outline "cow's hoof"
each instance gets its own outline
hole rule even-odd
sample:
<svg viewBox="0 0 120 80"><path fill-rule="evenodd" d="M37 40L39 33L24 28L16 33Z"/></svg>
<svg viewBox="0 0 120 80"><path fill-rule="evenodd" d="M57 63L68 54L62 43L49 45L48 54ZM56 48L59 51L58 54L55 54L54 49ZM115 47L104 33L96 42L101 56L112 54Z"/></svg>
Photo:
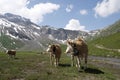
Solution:
<svg viewBox="0 0 120 80"><path fill-rule="evenodd" d="M82 69L78 69L78 72L83 72L83 70Z"/></svg>
<svg viewBox="0 0 120 80"><path fill-rule="evenodd" d="M82 72L84 71L80 68L79 67L78 72Z"/></svg>
<svg viewBox="0 0 120 80"><path fill-rule="evenodd" d="M82 70L78 70L78 72L82 72Z"/></svg>

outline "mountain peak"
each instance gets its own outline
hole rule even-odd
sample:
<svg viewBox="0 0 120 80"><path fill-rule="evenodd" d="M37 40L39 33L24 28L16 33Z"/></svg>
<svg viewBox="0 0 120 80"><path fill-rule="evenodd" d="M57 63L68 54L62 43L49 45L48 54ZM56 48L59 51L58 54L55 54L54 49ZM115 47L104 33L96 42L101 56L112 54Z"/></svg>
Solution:
<svg viewBox="0 0 120 80"><path fill-rule="evenodd" d="M7 42L4 43L9 43L9 46L13 47L12 46L11 44L16 45L14 44L13 43L15 43L16 42L12 41L11 40L15 39L16 40L20 43L23 43L25 48L28 48L28 50L31 46L31 49L33 45L39 47L37 48L44 47L49 43L56 42L58 42L63 41L69 38L72 39L73 39L79 36L86 36L87 33L85 32L80 31L76 31L66 30L61 28L57 29L53 27L49 26L45 25L47 26L40 26L32 22L28 19L25 18L18 15L16 15L9 13L7 13L3 15L0 15L0 26L3 26L0 29L3 33L3 35L8 36L9 39L10 37L10 40L12 43ZM7 48L9 47L5 46L3 46ZM17 41L16 43L17 46Z"/></svg>
<svg viewBox="0 0 120 80"><path fill-rule="evenodd" d="M30 24L34 24L30 21L31 20L18 15L10 13L5 13L4 15L0 15L0 18L4 18L11 22L16 23L20 25L25 26Z"/></svg>
<svg viewBox="0 0 120 80"><path fill-rule="evenodd" d="M21 16L10 13L5 13L4 16L9 17L21 17Z"/></svg>

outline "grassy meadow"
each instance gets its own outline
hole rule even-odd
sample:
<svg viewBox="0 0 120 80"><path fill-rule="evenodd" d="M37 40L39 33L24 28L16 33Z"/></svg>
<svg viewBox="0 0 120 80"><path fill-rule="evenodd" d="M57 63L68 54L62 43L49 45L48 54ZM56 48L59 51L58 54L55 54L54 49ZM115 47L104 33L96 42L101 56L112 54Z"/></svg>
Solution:
<svg viewBox="0 0 120 80"><path fill-rule="evenodd" d="M53 65L50 65L49 54L45 53L44 54L40 52L36 52L26 51L28 52L22 51L17 51L17 55L15 59L11 58L8 58L8 55L4 53L0 52L0 80L119 80L120 78L119 73L120 75L120 68L116 67L113 67L116 65L106 63L105 61L101 60L97 61L99 60L89 59L88 62L88 68L85 70L81 69L81 70L79 73L76 67L71 67L70 62L71 64L71 60L69 55L64 54L65 48L66 50L66 45L61 45L62 50L63 52L61 57L60 64L58 67L54 67ZM88 42L89 54L89 56L93 55L94 56L111 57L120 58L120 52L113 50L101 49L96 47L96 45L101 45L108 48L113 49L119 49L120 43L119 45L120 36L119 38L120 33L116 34L111 35L113 36L107 36L107 38L103 37L96 39L90 42ZM82 67L83 65L84 64L82 60Z"/></svg>
<svg viewBox="0 0 120 80"><path fill-rule="evenodd" d="M13 39L8 36L4 35L1 35L0 37L0 41L3 46L9 49L13 49L20 48L24 45L21 41Z"/></svg>
<svg viewBox="0 0 120 80"><path fill-rule="evenodd" d="M43 54L39 52L17 52L17 55L15 59L7 57L9 56L4 53L0 53L0 80L119 80L120 77L119 76L120 70L105 66L100 66L99 62L97 62L93 60L88 60L88 68L84 71L82 68L80 73L77 69L76 67L71 67L70 65L70 61L71 63L70 57L63 53L61 57L60 64L58 67L53 67L55 66L50 65L49 60L49 55L47 53Z"/></svg>
<svg viewBox="0 0 120 80"><path fill-rule="evenodd" d="M91 41L88 41L89 53L91 55L98 56L111 57L120 58L120 51L117 50L120 50L120 33L119 32L105 37L100 37L95 39ZM108 49L101 49L96 47L96 45L105 47L106 48Z"/></svg>

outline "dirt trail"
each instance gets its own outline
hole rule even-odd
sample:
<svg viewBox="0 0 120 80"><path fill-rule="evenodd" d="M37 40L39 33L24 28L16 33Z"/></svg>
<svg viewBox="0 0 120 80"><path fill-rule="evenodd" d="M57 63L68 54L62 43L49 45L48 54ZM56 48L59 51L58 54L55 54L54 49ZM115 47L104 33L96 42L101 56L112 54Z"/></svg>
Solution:
<svg viewBox="0 0 120 80"><path fill-rule="evenodd" d="M107 63L109 65L113 65L112 66L112 68L116 68L120 69L120 59L114 58L110 58L102 57L90 56L87 58L95 62L101 63L103 63L98 65L100 65L105 64L105 67ZM110 66L110 67L111 67L111 66Z"/></svg>
<svg viewBox="0 0 120 80"><path fill-rule="evenodd" d="M111 51L115 51L120 52L120 49L113 49L107 48L102 45L95 45L96 48L103 49Z"/></svg>
<svg viewBox="0 0 120 80"><path fill-rule="evenodd" d="M89 63L100 68L100 67L104 69L106 69L110 72L109 73L113 74L116 78L116 80L119 80L120 78L119 73L120 75L120 59L114 58L100 57L93 56L89 56L88 59L89 60L88 63ZM103 70L103 72L104 72L104 71Z"/></svg>

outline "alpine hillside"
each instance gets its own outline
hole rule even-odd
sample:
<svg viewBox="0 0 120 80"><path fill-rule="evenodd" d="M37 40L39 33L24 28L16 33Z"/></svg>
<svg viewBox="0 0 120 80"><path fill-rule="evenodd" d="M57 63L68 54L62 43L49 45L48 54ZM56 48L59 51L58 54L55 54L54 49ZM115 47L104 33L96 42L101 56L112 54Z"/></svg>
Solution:
<svg viewBox="0 0 120 80"><path fill-rule="evenodd" d="M74 31L62 29L63 28L58 29L48 26L40 26L32 22L28 19L25 18L18 15L13 14L9 13L7 13L3 15L1 13L0 18L0 47L1 45L0 49L2 50L5 49L9 49L26 50L41 50L46 48L46 45L47 47L49 43L62 43L67 39L73 39L79 36L81 36L85 37L89 36L89 33L82 31Z"/></svg>
<svg viewBox="0 0 120 80"><path fill-rule="evenodd" d="M116 57L119 56L120 58L120 20L119 20L113 24L109 26L104 28L104 29L99 30L94 36L95 37L92 37L90 41L88 41L89 48L90 52L90 54L96 55L100 55L112 57Z"/></svg>

